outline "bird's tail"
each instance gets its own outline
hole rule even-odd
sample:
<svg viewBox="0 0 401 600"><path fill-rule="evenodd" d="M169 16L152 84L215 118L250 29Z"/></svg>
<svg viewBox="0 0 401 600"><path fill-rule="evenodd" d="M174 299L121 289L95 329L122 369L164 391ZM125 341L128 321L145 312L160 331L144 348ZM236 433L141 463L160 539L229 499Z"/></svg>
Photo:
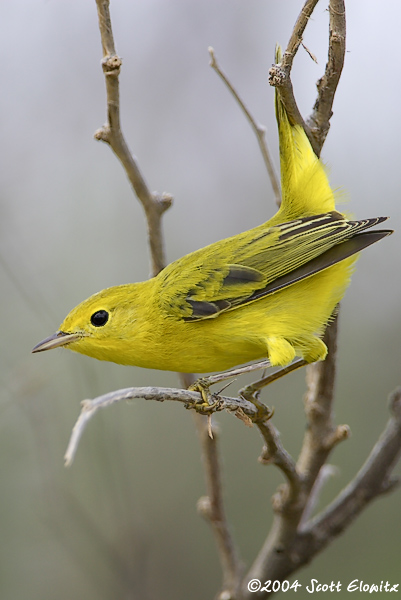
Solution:
<svg viewBox="0 0 401 600"><path fill-rule="evenodd" d="M278 123L281 174L282 202L279 212L276 216L282 221L329 212L335 209L334 193L329 184L325 168L323 164L314 152L303 127L295 123L291 123L285 107L281 98L279 89L276 87L275 98L276 118ZM276 64L280 63L282 55L281 47L276 45Z"/></svg>

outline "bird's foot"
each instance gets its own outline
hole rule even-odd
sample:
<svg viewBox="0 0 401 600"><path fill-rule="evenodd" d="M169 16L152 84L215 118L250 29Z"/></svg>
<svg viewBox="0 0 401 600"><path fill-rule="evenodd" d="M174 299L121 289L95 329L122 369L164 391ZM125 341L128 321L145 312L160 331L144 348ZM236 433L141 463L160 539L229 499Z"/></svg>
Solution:
<svg viewBox="0 0 401 600"><path fill-rule="evenodd" d="M199 414L208 415L223 409L223 403L218 394L212 394L210 391L210 384L209 378L205 377L206 378L200 378L190 385L188 389L200 393L201 398L198 402L188 403L184 406L189 409L195 409Z"/></svg>

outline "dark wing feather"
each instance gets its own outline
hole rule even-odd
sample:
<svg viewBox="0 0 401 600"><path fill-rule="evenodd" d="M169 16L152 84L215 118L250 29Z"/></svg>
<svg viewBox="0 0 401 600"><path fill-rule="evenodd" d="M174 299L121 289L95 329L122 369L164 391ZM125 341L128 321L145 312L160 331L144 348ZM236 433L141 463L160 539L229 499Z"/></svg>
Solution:
<svg viewBox="0 0 401 600"><path fill-rule="evenodd" d="M278 278L264 288L256 292L248 298L248 302L252 301L276 292L317 273L359 252L365 248L392 233L392 230L379 230L371 232L363 232L346 241L339 244L326 251L326 252L284 276Z"/></svg>
<svg viewBox="0 0 401 600"><path fill-rule="evenodd" d="M297 220L272 227L263 225L232 238L218 242L184 257L171 264L159 274L160 284L160 302L170 315L189 321L200 320L217 317L221 312L236 308L282 289L331 266L358 252L392 232L388 230L360 233L386 219L382 217L360 221L348 221L339 213L333 212Z"/></svg>

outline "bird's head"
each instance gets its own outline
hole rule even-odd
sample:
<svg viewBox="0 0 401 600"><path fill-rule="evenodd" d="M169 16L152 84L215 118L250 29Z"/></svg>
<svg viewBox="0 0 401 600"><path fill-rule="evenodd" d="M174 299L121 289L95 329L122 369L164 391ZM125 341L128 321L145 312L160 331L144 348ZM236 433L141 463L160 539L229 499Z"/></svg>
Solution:
<svg viewBox="0 0 401 600"><path fill-rule="evenodd" d="M141 314L140 310L141 284L127 284L106 289L97 293L81 303L72 310L63 321L58 331L42 341L33 348L34 353L60 347L65 347L72 350L95 358L124 364L121 354L130 340L135 343L136 324Z"/></svg>

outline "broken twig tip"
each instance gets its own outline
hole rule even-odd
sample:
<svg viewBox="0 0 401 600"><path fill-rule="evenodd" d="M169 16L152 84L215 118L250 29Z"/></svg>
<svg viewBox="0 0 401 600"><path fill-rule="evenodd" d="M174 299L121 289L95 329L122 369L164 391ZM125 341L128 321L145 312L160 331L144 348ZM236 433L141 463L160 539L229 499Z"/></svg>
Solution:
<svg viewBox="0 0 401 600"><path fill-rule="evenodd" d="M217 69L217 63L215 55L214 48L210 46L209 45L208 50L210 57L210 62L209 64L212 68Z"/></svg>
<svg viewBox="0 0 401 600"><path fill-rule="evenodd" d="M317 64L318 64L317 58L316 57L308 48L302 41L301 44L304 49L308 54L313 61Z"/></svg>
<svg viewBox="0 0 401 600"><path fill-rule="evenodd" d="M395 389L390 395L389 399L390 411L395 418L400 421L401 421L401 386Z"/></svg>
<svg viewBox="0 0 401 600"><path fill-rule="evenodd" d="M210 414L207 416L208 422L208 434L211 440L212 439L213 441L214 437L213 439L212 422L212 414Z"/></svg>

